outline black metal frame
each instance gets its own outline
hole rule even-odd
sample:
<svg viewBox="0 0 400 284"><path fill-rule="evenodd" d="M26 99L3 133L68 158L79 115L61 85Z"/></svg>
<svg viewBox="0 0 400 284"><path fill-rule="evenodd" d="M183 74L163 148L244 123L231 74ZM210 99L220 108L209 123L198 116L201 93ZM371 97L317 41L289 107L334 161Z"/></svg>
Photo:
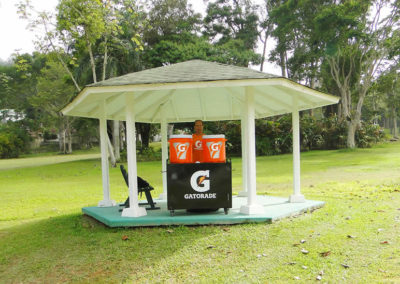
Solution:
<svg viewBox="0 0 400 284"><path fill-rule="evenodd" d="M138 194L142 194L144 191L147 201L147 203L139 203L139 205L150 205L150 207L146 207L146 210L153 210L160 209L160 207L155 207L156 203L154 202L150 191L154 189L149 183L141 178L141 177L137 176L138 192ZM120 169L123 176L126 184L129 189L129 179L128 174L125 169L123 165L120 165ZM130 207L129 206L129 196L124 203L119 206L123 206L126 208ZM122 211L122 209L119 210Z"/></svg>

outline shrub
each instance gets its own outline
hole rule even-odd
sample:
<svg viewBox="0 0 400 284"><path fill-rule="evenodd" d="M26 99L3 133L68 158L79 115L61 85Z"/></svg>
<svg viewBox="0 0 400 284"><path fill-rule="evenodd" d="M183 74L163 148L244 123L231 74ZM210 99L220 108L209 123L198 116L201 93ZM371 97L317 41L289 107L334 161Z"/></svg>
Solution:
<svg viewBox="0 0 400 284"><path fill-rule="evenodd" d="M8 123L0 125L0 158L4 159L5 158L14 158L18 157L22 153L28 151L29 143L31 139L26 130L20 122L8 122Z"/></svg>
<svg viewBox="0 0 400 284"><path fill-rule="evenodd" d="M382 128L378 125L365 123L366 122L361 122L361 126L357 129L356 134L356 142L358 147L365 148L370 147L383 139L384 137L384 132Z"/></svg>
<svg viewBox="0 0 400 284"><path fill-rule="evenodd" d="M139 149L137 147L136 153L137 157L137 161L154 161L161 160L161 147L159 150L155 150L151 147L147 147L149 148ZM127 160L127 151L125 148L124 150L120 152L120 162L126 162Z"/></svg>

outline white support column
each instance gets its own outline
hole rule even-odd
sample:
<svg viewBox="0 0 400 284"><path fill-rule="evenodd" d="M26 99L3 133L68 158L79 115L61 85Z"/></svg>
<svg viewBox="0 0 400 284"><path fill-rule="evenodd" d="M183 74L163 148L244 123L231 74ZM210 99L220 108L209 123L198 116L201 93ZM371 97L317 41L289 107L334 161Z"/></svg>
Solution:
<svg viewBox="0 0 400 284"><path fill-rule="evenodd" d="M294 102L294 109L292 113L292 118L293 140L292 138L293 144L293 194L289 198L289 202L296 203L305 202L305 198L300 191L300 129L299 116L299 112L297 108L297 100L295 97Z"/></svg>
<svg viewBox="0 0 400 284"><path fill-rule="evenodd" d="M107 145L108 136L107 131L107 127L106 112L105 101L103 100L100 105L101 116L99 120L100 140L101 155L102 173L103 196L103 200L101 200L98 204L99 207L107 207L116 205L116 202L110 199L109 173L109 167Z"/></svg>
<svg viewBox="0 0 400 284"><path fill-rule="evenodd" d="M247 141L246 137L246 133L247 125L246 127L247 119L247 108L243 106L242 110L243 110L241 122L241 137L242 167L242 191L238 192L238 196L242 197L246 197L248 196L247 185L247 178L248 174L247 169L247 157L248 159L246 141Z"/></svg>
<svg viewBox="0 0 400 284"><path fill-rule="evenodd" d="M245 154L247 155L247 190L248 194L247 201L247 205L241 206L240 211L241 213L249 215L252 214L263 214L265 211L263 207L257 203L256 198L257 198L256 191L256 156L255 133L255 120L254 97L254 90L250 87L246 87L245 95L246 95L246 106L247 111L246 128L246 147L247 149Z"/></svg>
<svg viewBox="0 0 400 284"><path fill-rule="evenodd" d="M163 200L167 200L167 169L168 149L168 143L167 138L168 138L167 134L168 130L168 124L166 119L164 106L162 106L161 113L162 117L161 124L161 132L162 152L162 173L163 191L161 195L160 194L159 199Z"/></svg>
<svg viewBox="0 0 400 284"><path fill-rule="evenodd" d="M137 178L136 144L135 125L134 99L133 94L126 94L126 118L127 152L128 168L129 188L129 208L123 209L121 217L138 217L147 215L146 209L142 207L139 207L138 197Z"/></svg>

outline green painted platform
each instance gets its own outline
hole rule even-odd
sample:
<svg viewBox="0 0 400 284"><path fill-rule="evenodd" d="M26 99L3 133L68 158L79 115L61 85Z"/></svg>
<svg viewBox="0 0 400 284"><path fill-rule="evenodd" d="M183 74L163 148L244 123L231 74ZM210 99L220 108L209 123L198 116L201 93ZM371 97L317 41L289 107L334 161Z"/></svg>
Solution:
<svg viewBox="0 0 400 284"><path fill-rule="evenodd" d="M167 208L166 200L155 200L157 206L162 208L158 210L147 210L147 216L143 216L137 218L121 217L121 212L119 212L119 206L109 207L88 207L82 208L83 213L92 217L110 227L132 227L155 226L186 225L229 224L264 222L270 223L277 220L287 217L300 214L309 210L313 210L324 206L325 202L308 200L303 203L289 203L287 198L274 197L270 196L258 195L257 198L258 204L262 205L265 209L265 213L257 215L244 215L239 212L241 206L247 204L247 198L234 196L233 199L233 207L226 216L223 209L214 212L206 213L190 213L185 210L175 210L175 215L171 216Z"/></svg>

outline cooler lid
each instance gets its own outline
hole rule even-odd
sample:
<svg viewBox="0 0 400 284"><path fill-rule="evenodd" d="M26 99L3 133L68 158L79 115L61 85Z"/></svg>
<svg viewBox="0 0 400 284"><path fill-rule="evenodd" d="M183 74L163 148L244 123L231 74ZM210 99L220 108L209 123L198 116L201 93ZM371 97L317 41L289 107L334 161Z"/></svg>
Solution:
<svg viewBox="0 0 400 284"><path fill-rule="evenodd" d="M203 139L212 139L221 138L225 138L225 135L221 134L217 135L203 135Z"/></svg>
<svg viewBox="0 0 400 284"><path fill-rule="evenodd" d="M181 134L179 135L170 135L169 137L170 139L175 138L183 138L188 139L188 138L192 139L192 135L187 135Z"/></svg>

